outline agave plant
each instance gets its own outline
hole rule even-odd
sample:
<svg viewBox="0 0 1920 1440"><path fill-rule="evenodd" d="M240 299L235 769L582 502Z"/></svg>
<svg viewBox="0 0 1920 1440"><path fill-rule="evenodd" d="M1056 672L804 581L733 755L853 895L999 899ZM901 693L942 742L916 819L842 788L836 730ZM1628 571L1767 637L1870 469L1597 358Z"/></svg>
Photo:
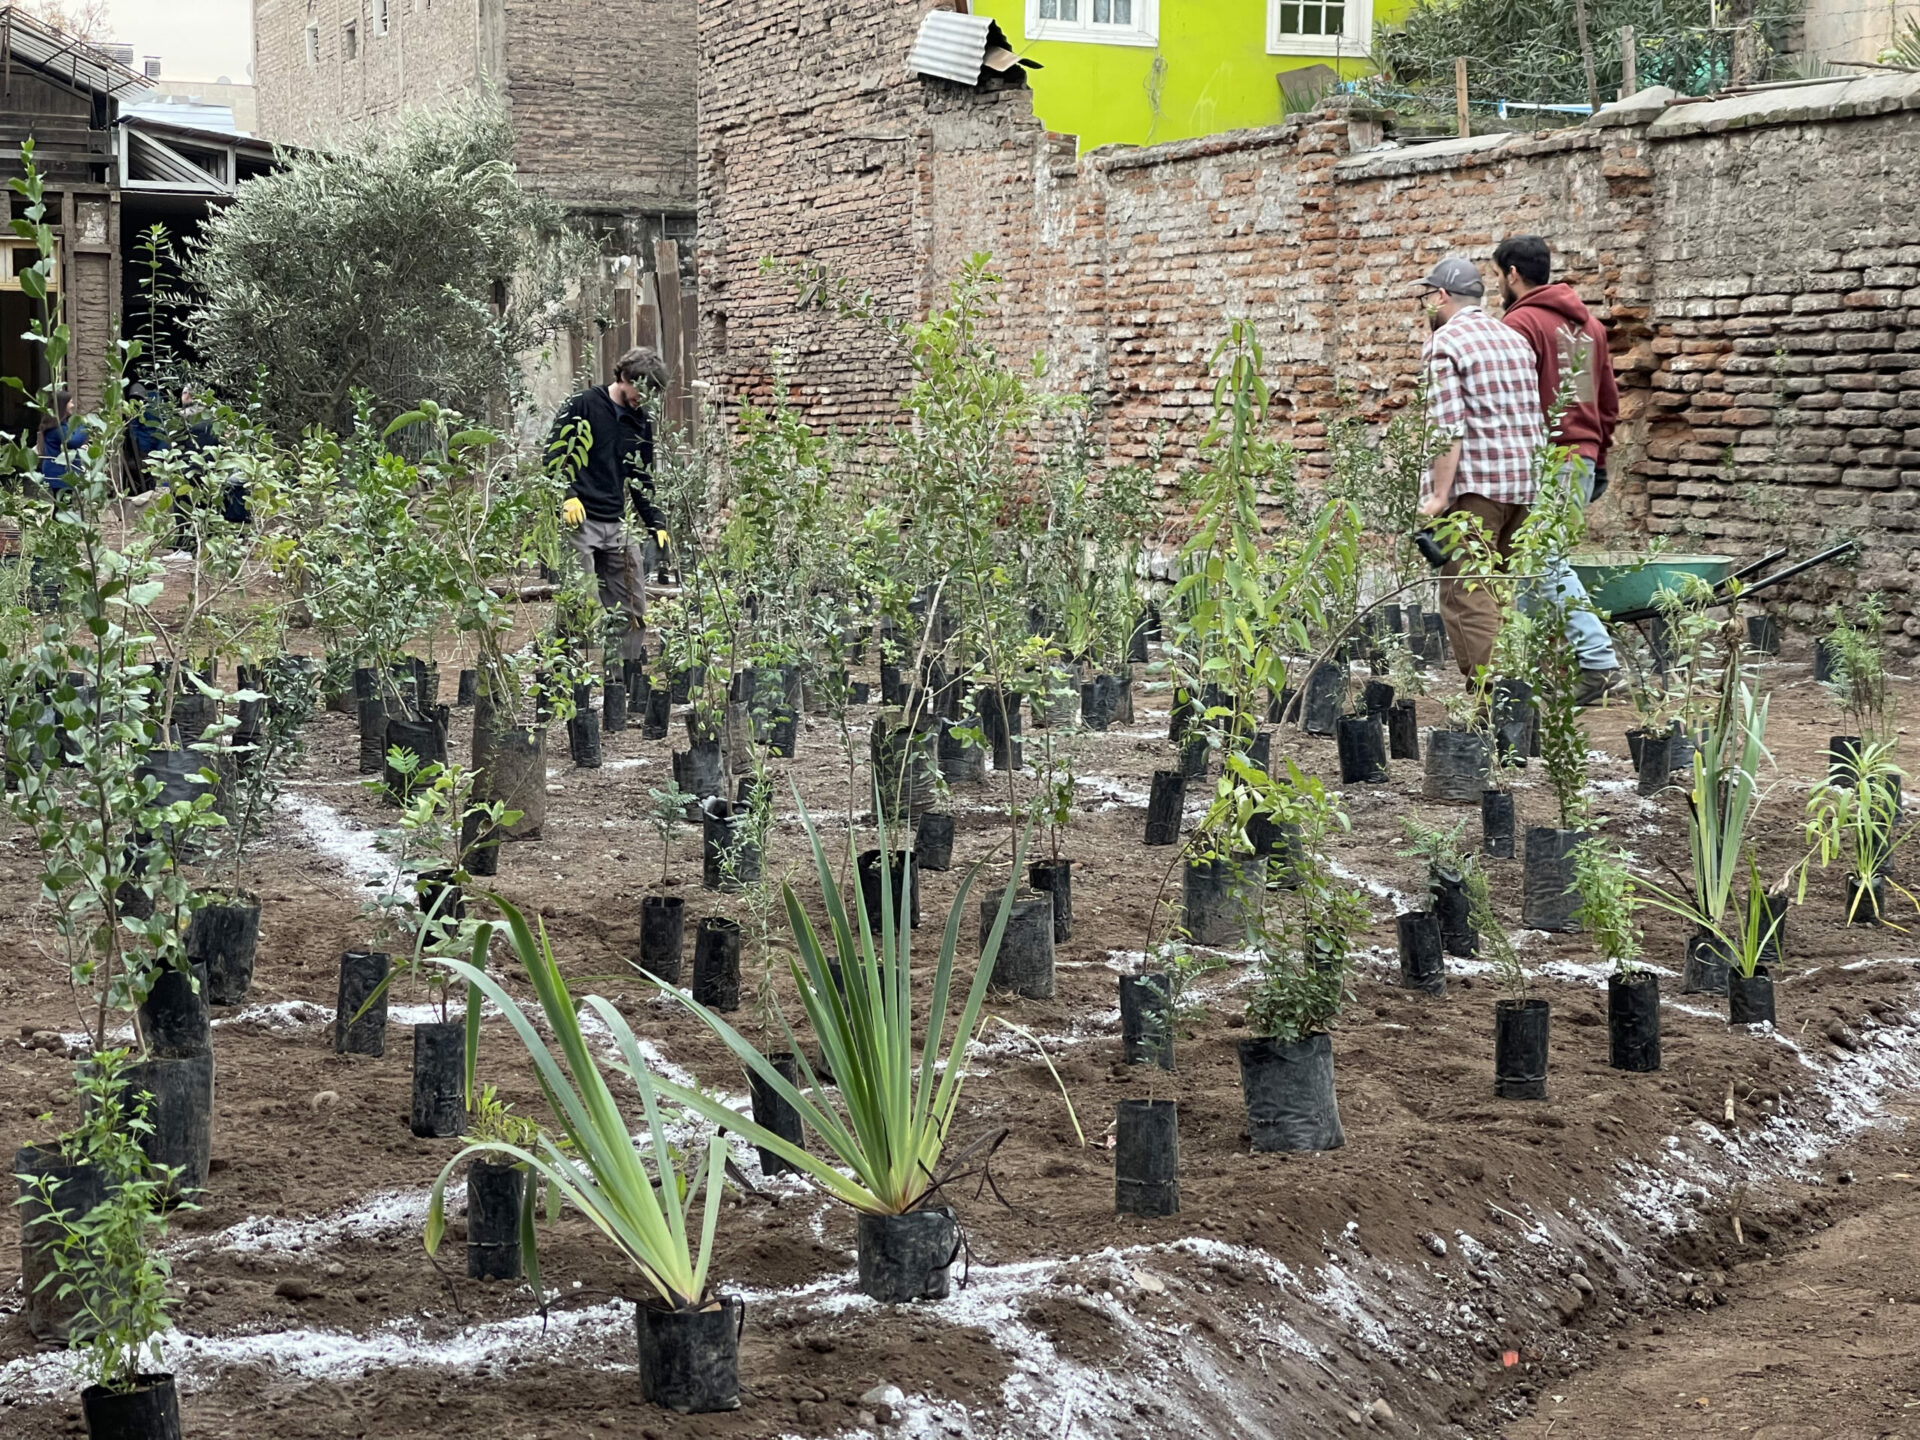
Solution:
<svg viewBox="0 0 1920 1440"><path fill-rule="evenodd" d="M475 1031L482 996L500 1009L527 1048L562 1136L557 1140L542 1132L530 1147L495 1139L470 1144L449 1161L432 1187L425 1240L428 1253L435 1253L445 1231L444 1189L448 1176L462 1161L477 1154L526 1166L535 1183L527 1185L519 1222L526 1275L538 1296L540 1287L535 1219L542 1182L554 1203L569 1202L615 1244L665 1306L683 1311L709 1305L708 1267L716 1228L727 1149L718 1133L708 1139L704 1168L683 1177L667 1138L657 1092L638 1041L622 1014L603 997L588 995L582 1002L608 1027L618 1047L622 1069L639 1091L644 1122L636 1137L584 1038L578 1014L543 929L536 936L515 906L493 896L566 1064L564 1068L541 1037L531 1017L483 967L494 924L484 923L474 941L473 960L445 959L438 961L468 985L468 1085L471 1089ZM687 1222L705 1190L697 1241Z"/></svg>
<svg viewBox="0 0 1920 1440"><path fill-rule="evenodd" d="M823 845L803 807L802 816L813 851L832 944L832 958L790 883L781 888L799 956L790 963L802 1003L840 1097L838 1107L830 1099L787 1026L802 1078L796 1085L723 1019L673 986L661 987L705 1022L751 1072L799 1113L831 1158L815 1155L697 1090L657 1081L661 1093L794 1165L833 1196L860 1212L875 1215L905 1215L926 1204L946 1178L942 1162L960 1094L966 1050L982 1020L981 1009L1016 887L1008 885L951 1035L946 1034L961 926L976 869L963 878L946 923L924 1033L916 1045L910 972L911 928L896 923L895 902L911 903L906 879L898 897L882 885L880 934L874 937L863 907L855 931ZM1020 874L1027 843L1017 844L1012 874ZM886 854L887 838L883 821L879 845Z"/></svg>

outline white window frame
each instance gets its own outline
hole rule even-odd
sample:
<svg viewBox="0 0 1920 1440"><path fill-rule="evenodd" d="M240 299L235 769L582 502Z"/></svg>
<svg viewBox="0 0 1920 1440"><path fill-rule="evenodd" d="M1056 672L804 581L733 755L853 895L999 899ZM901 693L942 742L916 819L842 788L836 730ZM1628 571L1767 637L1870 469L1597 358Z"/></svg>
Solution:
<svg viewBox="0 0 1920 1440"><path fill-rule="evenodd" d="M304 36L306 64L310 68L317 66L319 60L320 38L320 27L317 19L308 21L305 27Z"/></svg>
<svg viewBox="0 0 1920 1440"><path fill-rule="evenodd" d="M1315 36L1283 35L1280 30L1283 0L1267 0L1267 53L1271 55L1296 56L1326 56L1363 57L1370 51L1373 0L1344 0L1346 10L1343 34L1336 36Z"/></svg>
<svg viewBox="0 0 1920 1440"><path fill-rule="evenodd" d="M342 29L342 61L356 61L359 57L360 46L359 19L344 22Z"/></svg>
<svg viewBox="0 0 1920 1440"><path fill-rule="evenodd" d="M391 17L390 8L390 0L370 0L369 35L377 37L389 34Z"/></svg>
<svg viewBox="0 0 1920 1440"><path fill-rule="evenodd" d="M1133 20L1127 25L1097 24L1091 20L1093 0L1076 0L1082 18L1071 22L1054 19L1041 19L1040 0L1025 0L1025 35L1028 41L1055 41L1154 48L1158 46L1158 0L1132 0Z"/></svg>

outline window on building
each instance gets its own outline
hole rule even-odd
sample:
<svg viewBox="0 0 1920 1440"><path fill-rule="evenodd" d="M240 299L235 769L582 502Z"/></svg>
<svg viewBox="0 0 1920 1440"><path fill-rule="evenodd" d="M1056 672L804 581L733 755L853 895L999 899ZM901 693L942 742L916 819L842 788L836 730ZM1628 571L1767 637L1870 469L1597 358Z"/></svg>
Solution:
<svg viewBox="0 0 1920 1440"><path fill-rule="evenodd" d="M1372 0L1268 0L1268 54L1365 56L1370 44Z"/></svg>
<svg viewBox="0 0 1920 1440"><path fill-rule="evenodd" d="M374 36L385 36L389 30L389 0L371 0L370 34Z"/></svg>
<svg viewBox="0 0 1920 1440"><path fill-rule="evenodd" d="M356 22L347 22L343 28L343 58L347 60L356 59L358 54L358 28Z"/></svg>
<svg viewBox="0 0 1920 1440"><path fill-rule="evenodd" d="M1153 46L1158 44L1158 0L1026 0L1025 32L1028 39L1066 41L1084 43Z"/></svg>
<svg viewBox="0 0 1920 1440"><path fill-rule="evenodd" d="M305 28L305 51L306 63L310 68L318 64L320 38L318 21L310 21Z"/></svg>

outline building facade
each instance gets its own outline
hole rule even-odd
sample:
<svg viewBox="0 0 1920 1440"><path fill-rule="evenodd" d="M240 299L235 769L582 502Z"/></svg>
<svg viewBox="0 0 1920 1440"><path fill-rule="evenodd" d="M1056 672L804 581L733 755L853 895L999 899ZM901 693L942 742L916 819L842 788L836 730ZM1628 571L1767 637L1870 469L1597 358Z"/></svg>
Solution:
<svg viewBox="0 0 1920 1440"><path fill-rule="evenodd" d="M1145 145L1279 123L1289 112L1311 107L1310 96L1327 82L1373 74L1369 56L1375 25L1400 19L1412 0L974 0L972 12L995 20L1016 51L1045 67L1030 77L1036 115L1052 130L1077 136L1084 150L1114 143Z"/></svg>

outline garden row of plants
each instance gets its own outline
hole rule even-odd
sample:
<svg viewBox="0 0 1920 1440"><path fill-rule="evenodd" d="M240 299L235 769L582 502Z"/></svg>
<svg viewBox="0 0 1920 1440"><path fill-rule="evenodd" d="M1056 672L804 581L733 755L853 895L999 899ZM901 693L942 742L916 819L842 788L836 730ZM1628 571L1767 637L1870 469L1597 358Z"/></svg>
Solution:
<svg viewBox="0 0 1920 1440"><path fill-rule="evenodd" d="M1661 888L1591 826L1583 733L1555 605L1531 596L1527 579L1578 536L1578 509L1543 505L1510 563L1453 534L1508 611L1496 669L1447 699L1448 725L1420 735L1412 707L1445 649L1418 603L1432 585L1409 535L1428 434L1406 419L1376 437L1346 418L1331 433L1332 479L1309 498L1269 429L1258 337L1237 323L1214 354L1213 422L1186 477L1179 532L1158 528L1155 449L1139 467L1098 465L1083 408L995 352L985 336L996 279L977 259L928 321L891 328L914 371L900 424L867 449L812 431L781 399L663 447L655 484L675 541L648 655L627 660L556 529L566 452L582 435L531 454L431 403L286 444L240 406L223 409L218 446L158 452L161 498L127 518L114 469L142 341L124 343L66 492L18 489L5 500L22 542L0 603L9 802L42 851L42 890L89 1014L82 1124L18 1156L29 1323L90 1356L89 1424L177 1434L172 1382L153 1373L166 1320L166 1217L207 1184L214 1065L209 1007L246 999L261 915L246 867L323 706L355 715L362 771L396 810L361 947L342 955L333 1045L379 1056L392 987L421 986L439 1019L413 1028L413 1131L469 1140L435 1181L427 1247L442 1240L444 1183L464 1165L470 1275L538 1281L541 1218L569 1205L609 1238L646 1284L637 1329L643 1394L682 1411L737 1404L739 1309L710 1274L731 1133L859 1213L858 1288L883 1302L944 1296L960 1239L947 1188L984 1168L1003 1131L960 1145L952 1134L969 1045L989 1023L988 992L1051 998L1055 945L1072 933L1072 832L1085 734L1130 721L1140 675L1167 686L1177 761L1155 776L1142 847L1172 847L1138 972L1119 978L1124 1049L1146 1078L1117 1114L1116 1206L1146 1216L1178 1210L1177 1103L1161 1096L1199 975L1241 956L1255 971L1240 1059L1256 1149L1319 1149L1341 1144L1331 1039L1371 916L1327 852L1348 821L1338 790L1273 750L1273 724L1335 735L1343 786L1385 782L1390 758L1424 759L1429 797L1483 806L1483 855L1466 854L1457 827L1409 834L1432 868L1433 907L1398 920L1405 983L1442 990L1441 954L1487 949L1511 988L1497 1015L1496 1088L1515 1098L1545 1094L1546 1014L1489 899L1488 864L1513 851L1514 797L1501 778L1538 752L1559 813L1526 833L1525 924L1590 930L1618 975L1615 1064L1656 1067L1658 1011L1637 956L1635 909L1661 903L1695 922L1688 983L1734 990L1732 1020L1770 1017L1764 957L1783 935L1748 848L1763 781L1765 712L1740 653L1693 596L1671 600L1667 667L1641 685L1643 784L1691 764L1692 887ZM635 972L721 1039L743 1067L752 1111L660 1075L620 1006L570 992L545 935L488 886L504 847L542 831L548 726L562 721L576 765L598 765L602 727L666 739L677 711L686 737L646 813L661 839L661 890L640 900ZM1879 915L1903 831L1871 613L1834 636L1860 738L1811 800L1798 894L1813 863L1854 855L1853 913ZM957 794L986 799L1005 838L960 880L923 993L909 964L923 873L951 866ZM846 781L834 804L801 805L818 897L770 845L782 761L824 729ZM495 1007L537 1069L548 1114L515 1115L483 1078L484 1006ZM735 909L702 920L684 978L684 897L669 893L677 828L700 825L702 883ZM53 243L30 165L17 232L42 244L29 293L44 299ZM450 706L439 703L439 654L448 634L471 659ZM453 710L473 704L471 764L447 753ZM1176 581L1157 595L1145 582L1149 549L1172 554ZM42 320L32 334L59 375L66 331ZM209 500L239 478L249 494L244 520ZM285 652L296 620L325 646L315 658Z"/></svg>

